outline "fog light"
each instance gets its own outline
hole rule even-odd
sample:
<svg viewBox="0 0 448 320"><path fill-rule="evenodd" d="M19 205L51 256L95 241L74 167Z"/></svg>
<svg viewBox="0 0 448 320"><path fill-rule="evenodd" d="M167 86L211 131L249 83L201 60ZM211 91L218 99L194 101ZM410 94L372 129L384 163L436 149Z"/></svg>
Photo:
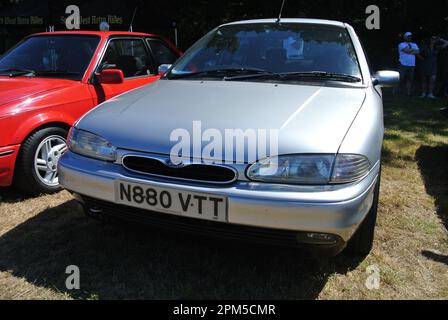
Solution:
<svg viewBox="0 0 448 320"><path fill-rule="evenodd" d="M337 243L337 237L333 235L324 233L306 233L304 234L299 234L297 238L299 242L310 244L321 245L332 245Z"/></svg>

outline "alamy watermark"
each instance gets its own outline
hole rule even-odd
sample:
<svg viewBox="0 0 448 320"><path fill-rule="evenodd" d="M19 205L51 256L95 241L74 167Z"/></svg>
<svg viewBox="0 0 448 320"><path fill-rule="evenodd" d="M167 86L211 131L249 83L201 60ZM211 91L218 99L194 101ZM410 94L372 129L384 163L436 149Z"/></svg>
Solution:
<svg viewBox="0 0 448 320"><path fill-rule="evenodd" d="M370 290L379 290L381 285L381 277L380 268L376 265L371 265L366 269L367 279L366 278L365 284L366 288Z"/></svg>
<svg viewBox="0 0 448 320"><path fill-rule="evenodd" d="M370 5L366 8L365 12L368 16L365 22L366 28L369 30L377 30L381 29L381 15L380 8L376 5Z"/></svg>
<svg viewBox="0 0 448 320"><path fill-rule="evenodd" d="M279 133L279 129L227 129L223 130L215 129L210 129L203 130L202 121L193 121L191 131L180 128L173 131L170 136L170 140L174 145L171 150L171 163L174 165L181 165L184 159L191 159L196 163L215 164L252 163L265 158L278 156Z"/></svg>
<svg viewBox="0 0 448 320"><path fill-rule="evenodd" d="M65 22L67 30L72 30L74 29L79 30L80 28L81 19L80 10L78 6L74 5L68 5L66 9L65 13L70 15L66 18Z"/></svg>
<svg viewBox="0 0 448 320"><path fill-rule="evenodd" d="M65 272L68 276L66 279L65 283L67 290L80 290L80 268L75 265L71 265L66 268Z"/></svg>
<svg viewBox="0 0 448 320"><path fill-rule="evenodd" d="M81 25L85 25L98 24L100 25L105 23L108 25L122 25L124 21L124 17L111 14L104 16L82 16L79 6L75 5L70 5L66 7L65 12L66 16L61 16L61 23L64 24L67 30L77 30L81 29Z"/></svg>

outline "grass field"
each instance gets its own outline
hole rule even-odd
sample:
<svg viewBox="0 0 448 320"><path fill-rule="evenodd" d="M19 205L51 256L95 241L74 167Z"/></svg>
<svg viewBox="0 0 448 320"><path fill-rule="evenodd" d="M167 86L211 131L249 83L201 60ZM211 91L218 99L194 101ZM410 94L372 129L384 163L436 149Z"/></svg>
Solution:
<svg viewBox="0 0 448 320"><path fill-rule="evenodd" d="M363 261L342 256L330 260L314 259L294 250L281 248L266 248L258 246L169 233L128 225L103 225L85 218L78 205L67 192L35 198L23 198L15 189L0 189L0 299L122 299L200 299L204 298L233 299L247 298L267 299L448 299L448 119L439 112L441 102L391 96L385 102L386 140L384 146L384 165L377 236L372 254ZM68 291L65 287L67 265L78 265L81 271L81 291ZM366 269L376 265L380 271L380 289L370 291L365 284L368 277Z"/></svg>

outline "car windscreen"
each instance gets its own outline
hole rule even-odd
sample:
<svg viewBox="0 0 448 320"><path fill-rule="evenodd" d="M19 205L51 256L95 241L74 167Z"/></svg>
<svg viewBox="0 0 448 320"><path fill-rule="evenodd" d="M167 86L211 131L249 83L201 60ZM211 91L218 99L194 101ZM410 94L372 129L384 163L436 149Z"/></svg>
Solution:
<svg viewBox="0 0 448 320"><path fill-rule="evenodd" d="M174 78L181 75L196 74L210 70L241 70L264 71L272 73L308 73L315 72L345 75L361 78L361 72L353 44L346 28L329 25L298 23L254 23L252 24L238 24L219 27L207 35L194 45L176 64L168 76Z"/></svg>
<svg viewBox="0 0 448 320"><path fill-rule="evenodd" d="M21 75L43 77L63 78L77 80L81 80L101 39L97 36L81 35L49 35L47 36L34 36L26 39L13 48L0 58L0 75L8 74L11 75Z"/></svg>

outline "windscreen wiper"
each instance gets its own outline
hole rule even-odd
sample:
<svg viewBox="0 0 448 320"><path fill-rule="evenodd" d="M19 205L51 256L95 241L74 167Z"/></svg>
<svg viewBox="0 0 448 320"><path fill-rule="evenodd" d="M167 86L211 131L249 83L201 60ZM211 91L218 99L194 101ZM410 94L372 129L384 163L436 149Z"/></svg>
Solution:
<svg viewBox="0 0 448 320"><path fill-rule="evenodd" d="M282 78L310 78L315 79L332 80L346 82L351 82L355 83L363 80L359 77L351 75L320 71L312 71L310 72L293 72L281 73L277 74Z"/></svg>
<svg viewBox="0 0 448 320"><path fill-rule="evenodd" d="M72 72L64 70L37 70L39 71L34 71L34 74L38 76L41 75L45 76L46 75L78 75L81 73L77 72Z"/></svg>
<svg viewBox="0 0 448 320"><path fill-rule="evenodd" d="M363 81L358 77L350 75L334 73L316 71L308 72L297 72L275 73L266 71L265 73L254 74L248 75L239 75L231 77L228 77L224 80L230 81L250 79L255 78L270 77L274 77L280 79L301 79L324 80L330 80L346 82L350 82L354 83Z"/></svg>
<svg viewBox="0 0 448 320"><path fill-rule="evenodd" d="M245 76L252 75L269 75L273 73L262 69L254 68L221 68L219 69L213 69L196 72L181 74L173 74L168 78L173 79L183 79L188 78L199 77L216 76L221 77L225 80L229 79L239 74L245 74Z"/></svg>
<svg viewBox="0 0 448 320"><path fill-rule="evenodd" d="M12 68L8 69L2 69L0 70L0 74L6 74L10 77L15 77L23 75L32 74L34 75L35 71L34 70L26 69L15 68Z"/></svg>

